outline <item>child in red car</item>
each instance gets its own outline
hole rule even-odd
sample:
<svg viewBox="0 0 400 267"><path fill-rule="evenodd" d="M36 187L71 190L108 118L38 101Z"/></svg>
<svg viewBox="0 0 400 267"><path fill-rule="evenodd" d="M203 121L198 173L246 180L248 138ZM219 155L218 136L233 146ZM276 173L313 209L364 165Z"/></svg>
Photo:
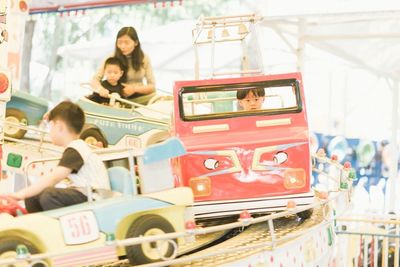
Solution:
<svg viewBox="0 0 400 267"><path fill-rule="evenodd" d="M251 89L247 89L239 90L237 92L237 99L239 100L239 104L242 110L244 111L259 110L261 109L265 99L265 92L264 88L255 88Z"/></svg>

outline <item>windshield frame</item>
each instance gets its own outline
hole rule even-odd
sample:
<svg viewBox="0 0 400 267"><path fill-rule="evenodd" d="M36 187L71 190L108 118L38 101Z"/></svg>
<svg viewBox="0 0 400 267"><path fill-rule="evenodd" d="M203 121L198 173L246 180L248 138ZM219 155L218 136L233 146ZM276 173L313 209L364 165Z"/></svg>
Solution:
<svg viewBox="0 0 400 267"><path fill-rule="evenodd" d="M303 104L300 92L300 85L298 79L284 79L282 80L276 80L246 83L225 84L198 86L190 86L182 87L179 91L179 115L182 121L198 121L222 119L255 116L262 116L283 114L298 113L303 111ZM272 87L278 87L280 86L291 86L295 88L297 106L288 108L272 109L267 110L245 111L226 112L207 114L193 115L185 116L184 111L183 95L187 93L210 92L217 92L230 91L247 88L257 88L261 87L265 88Z"/></svg>

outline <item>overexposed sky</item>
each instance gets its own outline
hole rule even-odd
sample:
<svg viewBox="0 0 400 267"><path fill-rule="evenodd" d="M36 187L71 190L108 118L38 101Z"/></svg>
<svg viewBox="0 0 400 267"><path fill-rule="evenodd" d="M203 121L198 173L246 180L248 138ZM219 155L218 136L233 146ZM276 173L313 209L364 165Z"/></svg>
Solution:
<svg viewBox="0 0 400 267"><path fill-rule="evenodd" d="M294 0L262 0L260 1L254 1L263 15L272 16L291 15L314 14L327 14L331 13L354 12L386 11L391 10L400 10L400 1L392 0L385 0L381 1L371 0L333 0L329 1L313 0L300 0L302 1Z"/></svg>
<svg viewBox="0 0 400 267"><path fill-rule="evenodd" d="M326 50L316 48L314 44L306 44L304 58L304 70L303 74L307 96L308 116L313 130L329 134L343 134L349 137L358 137L378 140L390 137L391 124L392 92L384 78L355 64L342 59ZM197 18L192 20L173 22L160 26L138 30L144 50L149 54L154 67L158 88L167 91L171 91L175 80L194 79L194 54L191 42L191 30ZM344 0L327 1L315 0L233 0L227 15L233 15L257 12L266 18L309 15L322 16L328 14L374 12L400 10L400 1ZM260 27L259 38L265 74L272 74L296 71L297 63L296 55L279 35L279 31L275 31L267 25ZM87 56L89 62L106 56L113 45L113 39L108 39L109 46L107 51L107 40L91 42L87 44L69 45L59 50L59 54L73 61L77 60L77 66L86 64L78 62ZM80 70L75 68L71 70L65 70L59 80L64 79L69 88L73 88L73 79L80 77L80 82L88 81L91 77L89 69ZM216 66L229 64L238 53L232 47L222 47L216 56ZM346 48L348 53L361 51L369 41L372 45L381 40L361 39L351 41ZM352 33L345 25L336 27L334 22L331 27L317 29L320 33L329 34L329 30L334 30L333 34ZM391 65L396 66L396 59L390 55L393 49L375 49L373 59L385 58L394 60ZM297 46L296 25L293 26L294 35L283 34L296 50ZM205 69L209 64L209 53L204 53L202 59L201 66ZM371 31L384 32L388 29L394 31L398 30L387 28L381 29L373 24ZM185 0L182 6L174 6L173 9L185 9ZM370 51L366 50L365 60L370 59ZM390 48L390 38L387 42L383 48ZM398 39L393 39L393 47L397 44ZM134 24L132 17L126 24ZM383 64L383 72L390 68ZM362 30L368 26L361 25ZM313 29L308 29L314 34ZM344 43L340 43L342 49Z"/></svg>

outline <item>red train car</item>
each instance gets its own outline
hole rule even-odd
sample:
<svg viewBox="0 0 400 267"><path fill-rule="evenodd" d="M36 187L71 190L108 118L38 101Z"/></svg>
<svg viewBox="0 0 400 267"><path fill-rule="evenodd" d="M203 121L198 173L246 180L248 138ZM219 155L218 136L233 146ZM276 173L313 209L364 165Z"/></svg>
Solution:
<svg viewBox="0 0 400 267"><path fill-rule="evenodd" d="M197 217L213 217L240 213L244 209L254 212L267 212L286 208L288 200L292 200L299 206L309 204L314 201L310 183L311 175L311 161L309 147L309 133L302 79L300 72L288 74L175 82L174 92L174 116L172 124L172 134L180 138L187 149L187 155L174 159L173 164L177 186L188 186L192 188L196 202L194 208Z"/></svg>

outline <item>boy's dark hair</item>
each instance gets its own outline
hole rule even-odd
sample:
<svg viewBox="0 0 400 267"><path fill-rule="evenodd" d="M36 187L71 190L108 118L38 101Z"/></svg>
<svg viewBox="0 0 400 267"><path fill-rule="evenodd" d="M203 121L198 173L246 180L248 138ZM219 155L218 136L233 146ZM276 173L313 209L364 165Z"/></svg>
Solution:
<svg viewBox="0 0 400 267"><path fill-rule="evenodd" d="M64 122L68 126L70 130L77 134L79 134L81 131L84 125L85 121L85 116L83 111L78 105L73 103L69 101L63 101L51 110L48 117L49 121L60 120Z"/></svg>
<svg viewBox="0 0 400 267"><path fill-rule="evenodd" d="M264 88L258 87L260 88L253 88L249 89L237 90L237 92L236 96L238 100L241 100L244 99L251 91L255 97L263 97L265 96L265 92Z"/></svg>
<svg viewBox="0 0 400 267"><path fill-rule="evenodd" d="M116 57L111 57L107 58L104 64L104 70L107 65L115 65L119 67L123 72L123 74L119 80L120 82L124 82L126 81L126 77L127 69L123 62L119 59Z"/></svg>

